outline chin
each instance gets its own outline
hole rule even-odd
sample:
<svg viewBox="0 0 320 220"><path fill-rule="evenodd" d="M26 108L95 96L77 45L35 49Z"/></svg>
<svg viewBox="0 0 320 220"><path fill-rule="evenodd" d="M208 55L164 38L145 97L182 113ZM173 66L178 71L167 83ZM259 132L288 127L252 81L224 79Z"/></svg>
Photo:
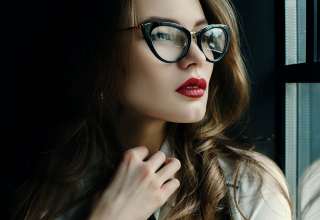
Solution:
<svg viewBox="0 0 320 220"><path fill-rule="evenodd" d="M183 114L177 115L173 121L171 119L170 121L178 123L195 123L201 121L205 116L205 111L201 112L192 112L192 115L189 111L187 114Z"/></svg>

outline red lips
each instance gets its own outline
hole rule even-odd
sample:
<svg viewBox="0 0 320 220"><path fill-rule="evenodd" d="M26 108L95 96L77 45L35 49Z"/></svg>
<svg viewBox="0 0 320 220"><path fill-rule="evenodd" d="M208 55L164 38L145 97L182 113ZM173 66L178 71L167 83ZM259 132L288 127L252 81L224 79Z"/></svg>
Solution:
<svg viewBox="0 0 320 220"><path fill-rule="evenodd" d="M207 84L205 79L201 78L199 79L195 78L191 78L186 81L180 86L179 87L179 88L175 90L177 91L183 89L184 89L188 86L196 86L204 90L206 89Z"/></svg>
<svg viewBox="0 0 320 220"><path fill-rule="evenodd" d="M188 97L195 98L199 98L203 96L205 92L206 86L206 80L201 78L201 79L194 78L190 78L181 85L176 91L181 94Z"/></svg>

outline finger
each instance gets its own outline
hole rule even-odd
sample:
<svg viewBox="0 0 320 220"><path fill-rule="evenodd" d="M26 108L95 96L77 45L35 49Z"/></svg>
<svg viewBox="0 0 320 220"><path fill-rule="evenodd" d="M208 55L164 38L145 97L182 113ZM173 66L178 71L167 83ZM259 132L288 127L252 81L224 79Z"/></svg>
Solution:
<svg viewBox="0 0 320 220"><path fill-rule="evenodd" d="M121 180L123 177L128 171L129 164L132 163L132 160L142 160L147 157L149 153L149 149L145 146L137 146L139 147L132 148L124 152L123 158L120 165L118 172L119 175L116 178Z"/></svg>
<svg viewBox="0 0 320 220"><path fill-rule="evenodd" d="M141 160L143 160L147 157L149 153L149 149L145 146L136 146L138 147L131 148L125 151L124 154L124 160L131 161L132 159L135 160L135 159L143 161Z"/></svg>
<svg viewBox="0 0 320 220"><path fill-rule="evenodd" d="M118 167L114 173L112 178L113 180L110 185L109 187L117 187L122 185L128 175L129 169L130 164L132 164L132 162L137 163L140 157L143 158L147 156L149 152L148 148L144 146L137 146L139 147L132 148L125 151L123 155L122 159ZM136 159L136 162L133 161L135 161Z"/></svg>
<svg viewBox="0 0 320 220"><path fill-rule="evenodd" d="M164 164L168 164L173 158L174 157L166 157L166 162L165 160Z"/></svg>
<svg viewBox="0 0 320 220"><path fill-rule="evenodd" d="M146 159L146 164L148 164L153 171L156 172L166 160L166 156L164 152L160 151L157 152L151 156L147 161Z"/></svg>
<svg viewBox="0 0 320 220"><path fill-rule="evenodd" d="M134 150L137 151L137 154L140 159L140 160L144 160L149 154L149 149L145 146L137 146L139 147L135 147Z"/></svg>
<svg viewBox="0 0 320 220"><path fill-rule="evenodd" d="M174 177L174 174L181 168L181 164L179 160L175 158L170 158L170 159L165 166L162 167L156 174L159 176L161 184L162 184L169 179Z"/></svg>
<svg viewBox="0 0 320 220"><path fill-rule="evenodd" d="M178 179L174 178L173 178L167 182L166 183L162 185L161 190L163 194L164 192L166 202L170 196L178 189L180 185L180 181Z"/></svg>

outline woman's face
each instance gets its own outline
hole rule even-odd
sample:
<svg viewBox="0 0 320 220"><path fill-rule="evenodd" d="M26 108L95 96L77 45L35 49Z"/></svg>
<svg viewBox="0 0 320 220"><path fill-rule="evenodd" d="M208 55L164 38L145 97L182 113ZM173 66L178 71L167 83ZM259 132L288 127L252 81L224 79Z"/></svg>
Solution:
<svg viewBox="0 0 320 220"><path fill-rule="evenodd" d="M166 63L158 59L149 48L140 30L134 32L134 38L130 58L130 62L128 68L128 80L123 86L124 97L121 101L126 110L133 111L149 117L171 122L182 123L187 123L196 122L202 119L205 114L208 95L209 83L213 69L213 63L207 62L204 54L199 48L193 39L188 54L181 60L176 63ZM172 19L176 20L190 31L198 31L207 24L205 16L198 0L134 0L136 16L137 15L139 23L151 17L158 17ZM203 78L206 82L207 86L202 97L195 98L182 95L175 90L191 77L196 78Z"/></svg>

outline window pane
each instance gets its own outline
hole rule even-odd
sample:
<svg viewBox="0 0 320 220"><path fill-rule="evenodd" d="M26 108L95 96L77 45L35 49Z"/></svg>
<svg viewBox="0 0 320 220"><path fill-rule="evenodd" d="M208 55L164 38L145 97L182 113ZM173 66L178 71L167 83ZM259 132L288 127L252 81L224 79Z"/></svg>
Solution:
<svg viewBox="0 0 320 220"><path fill-rule="evenodd" d="M287 83L286 86L286 174L294 202L297 210L301 210L298 213L298 220L307 220L320 219L320 113L320 83Z"/></svg>
<svg viewBox="0 0 320 220"><path fill-rule="evenodd" d="M306 62L306 0L285 0L285 65L293 64L302 63Z"/></svg>

